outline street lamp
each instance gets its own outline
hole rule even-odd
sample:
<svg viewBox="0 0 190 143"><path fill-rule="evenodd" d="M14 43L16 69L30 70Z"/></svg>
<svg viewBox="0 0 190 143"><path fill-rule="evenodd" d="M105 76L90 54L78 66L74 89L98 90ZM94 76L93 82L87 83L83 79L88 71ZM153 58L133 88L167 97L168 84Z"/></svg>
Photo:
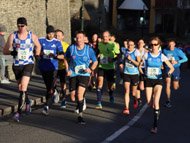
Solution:
<svg viewBox="0 0 190 143"><path fill-rule="evenodd" d="M81 30L84 31L84 0L82 0L81 14Z"/></svg>

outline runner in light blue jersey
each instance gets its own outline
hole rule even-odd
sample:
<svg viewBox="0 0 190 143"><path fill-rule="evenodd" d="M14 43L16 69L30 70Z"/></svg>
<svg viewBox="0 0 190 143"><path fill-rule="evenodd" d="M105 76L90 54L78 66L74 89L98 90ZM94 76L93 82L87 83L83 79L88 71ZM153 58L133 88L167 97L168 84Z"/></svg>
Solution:
<svg viewBox="0 0 190 143"><path fill-rule="evenodd" d="M85 33L82 31L77 31L76 34L76 44L69 46L65 54L65 59L64 59L67 76L69 76L69 84L71 100L73 101L77 101L77 109L79 109L78 123L83 124L85 124L85 122L83 118L83 112L84 98L84 94L86 89L88 85L90 75L92 72L96 67L98 63L96 56L93 50L89 45L85 44L85 39L84 41ZM90 67L90 60L92 60L93 63Z"/></svg>
<svg viewBox="0 0 190 143"><path fill-rule="evenodd" d="M146 62L145 67L145 76L146 74L147 78L145 81L145 87L147 102L149 106L154 108L154 120L153 127L151 130L152 133L157 133L157 127L160 111L159 103L162 89L162 76L161 67L163 63L164 62L170 69L167 74L170 75L171 75L174 70L173 66L172 65L169 61L165 55L159 52L159 47L160 47L162 42L161 41L158 37L153 37L150 41L149 43L151 47L151 52L146 53L142 59L142 61L139 67L139 70L141 74L144 74L143 70L142 70L141 66L144 62L144 61Z"/></svg>
<svg viewBox="0 0 190 143"><path fill-rule="evenodd" d="M183 51L175 47L176 44L174 40L169 40L168 42L168 46L167 48L163 50L163 54L166 55L166 56L172 64L175 69L173 73L172 72L171 76L166 76L166 80L165 78L166 84L166 90L167 100L165 106L166 107L172 107L171 100L171 80L173 80L173 86L174 90L177 90L179 87L180 71L180 67L181 63L183 63L187 61L187 57L186 56L184 52L183 54ZM166 74L169 70L169 68L166 64L165 66L165 72Z"/></svg>
<svg viewBox="0 0 190 143"><path fill-rule="evenodd" d="M139 73L138 66L140 62L141 59L139 50L137 49L135 49L135 45L134 41L130 40L128 42L128 48L123 51L123 55L124 59L122 60L121 58L120 67L121 71L123 71L123 79L125 91L125 98L124 96L125 102L125 108L123 112L125 114L130 114L129 110L130 92L130 84L132 87L132 95L134 99L134 105L133 103L134 108L136 108L138 104L137 97L136 99L137 93L137 88L139 81Z"/></svg>

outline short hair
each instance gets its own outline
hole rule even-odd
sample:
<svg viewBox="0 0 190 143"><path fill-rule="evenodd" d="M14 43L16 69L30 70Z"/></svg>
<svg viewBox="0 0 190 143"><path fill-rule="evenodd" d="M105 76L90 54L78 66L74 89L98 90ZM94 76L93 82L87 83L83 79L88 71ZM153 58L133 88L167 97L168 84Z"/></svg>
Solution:
<svg viewBox="0 0 190 143"><path fill-rule="evenodd" d="M109 36L111 35L110 31L109 30L105 30L102 34L108 32Z"/></svg>
<svg viewBox="0 0 190 143"><path fill-rule="evenodd" d="M82 35L86 36L86 33L85 32L81 30L77 30L75 33L75 37L77 34L84 34Z"/></svg>
<svg viewBox="0 0 190 143"><path fill-rule="evenodd" d="M19 17L17 20L17 26L19 24L23 24L27 26L27 21L25 17Z"/></svg>
<svg viewBox="0 0 190 143"><path fill-rule="evenodd" d="M172 42L176 43L175 40L176 39L171 38L167 40L167 43Z"/></svg>
<svg viewBox="0 0 190 143"><path fill-rule="evenodd" d="M57 32L61 32L64 36L64 32L62 30L58 29L55 30L56 34Z"/></svg>
<svg viewBox="0 0 190 143"><path fill-rule="evenodd" d="M158 44L161 45L162 45L162 42L159 37L152 37L151 39L150 37L149 44L150 45L152 44L150 43L154 40L158 41Z"/></svg>

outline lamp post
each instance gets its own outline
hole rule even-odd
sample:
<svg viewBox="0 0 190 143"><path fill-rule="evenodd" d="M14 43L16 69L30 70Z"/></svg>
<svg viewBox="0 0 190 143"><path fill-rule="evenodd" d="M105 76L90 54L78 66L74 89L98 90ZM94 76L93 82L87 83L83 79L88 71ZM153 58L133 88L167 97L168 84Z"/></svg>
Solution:
<svg viewBox="0 0 190 143"><path fill-rule="evenodd" d="M81 14L81 30L84 31L84 0L82 0Z"/></svg>

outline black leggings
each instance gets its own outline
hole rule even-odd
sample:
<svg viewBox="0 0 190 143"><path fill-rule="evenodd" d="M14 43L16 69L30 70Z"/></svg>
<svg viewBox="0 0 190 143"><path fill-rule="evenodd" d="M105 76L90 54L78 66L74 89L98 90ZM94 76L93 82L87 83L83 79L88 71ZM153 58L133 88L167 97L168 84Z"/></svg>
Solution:
<svg viewBox="0 0 190 143"><path fill-rule="evenodd" d="M41 70L41 72L44 82L45 83L47 92L46 93L46 104L44 105L49 106L51 102L51 98L53 94L54 90L53 92L55 86L57 73L57 70L45 71Z"/></svg>

